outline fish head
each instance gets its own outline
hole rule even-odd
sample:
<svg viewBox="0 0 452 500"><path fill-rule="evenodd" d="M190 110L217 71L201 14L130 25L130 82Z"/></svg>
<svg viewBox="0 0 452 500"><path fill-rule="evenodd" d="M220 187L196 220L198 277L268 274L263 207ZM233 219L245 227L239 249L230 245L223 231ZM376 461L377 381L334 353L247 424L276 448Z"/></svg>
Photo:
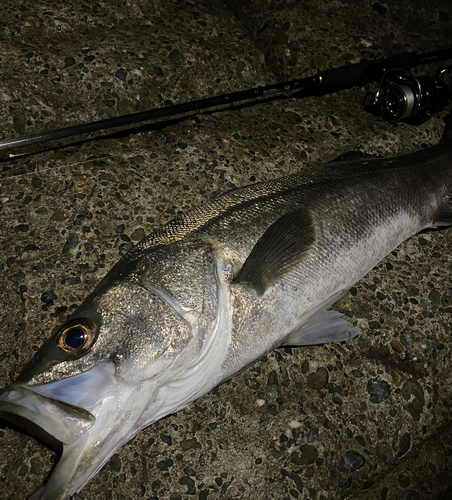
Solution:
<svg viewBox="0 0 452 500"><path fill-rule="evenodd" d="M162 397L161 390L179 378L186 362L197 348L196 335L196 314L183 314L156 293L131 280L120 281L102 285L86 299L67 321L56 329L23 370L16 381L0 393L0 416L53 445L59 443L62 448L62 456L46 484L32 497L37 500L64 500L81 489L119 447L130 439L142 428L178 408L177 403L172 406Z"/></svg>

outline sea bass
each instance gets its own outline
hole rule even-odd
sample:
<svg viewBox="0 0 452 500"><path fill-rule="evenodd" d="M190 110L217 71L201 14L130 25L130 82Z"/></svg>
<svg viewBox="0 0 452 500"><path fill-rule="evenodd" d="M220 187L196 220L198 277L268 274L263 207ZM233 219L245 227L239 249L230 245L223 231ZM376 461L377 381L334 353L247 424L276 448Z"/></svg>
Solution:
<svg viewBox="0 0 452 500"><path fill-rule="evenodd" d="M452 224L452 207L443 201L452 188L452 121L450 116L442 144L406 156L386 159L364 156L334 161L316 170L246 187L227 193L166 225L136 245L112 269L65 323L54 331L13 384L0 392L0 416L40 437L62 445L62 456L47 482L32 498L36 500L64 500L80 490L119 448L143 428L180 409L247 367L262 355L281 345L297 346L347 340L361 331L341 318L341 314L327 310L386 255L411 236L426 228Z"/></svg>

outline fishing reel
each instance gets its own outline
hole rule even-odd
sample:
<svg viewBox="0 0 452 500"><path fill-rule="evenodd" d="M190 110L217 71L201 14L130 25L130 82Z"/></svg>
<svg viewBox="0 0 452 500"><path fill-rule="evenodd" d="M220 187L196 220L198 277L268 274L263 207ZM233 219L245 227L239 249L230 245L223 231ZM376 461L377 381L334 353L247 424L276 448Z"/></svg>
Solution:
<svg viewBox="0 0 452 500"><path fill-rule="evenodd" d="M416 76L404 69L390 69L383 74L379 88L375 94L370 94L367 99L366 108L390 123L396 123L400 121L405 121L415 124L422 123L427 120L435 113L443 109L452 99L452 89L444 81L444 77L452 71L452 65L439 70L433 77L427 76Z"/></svg>

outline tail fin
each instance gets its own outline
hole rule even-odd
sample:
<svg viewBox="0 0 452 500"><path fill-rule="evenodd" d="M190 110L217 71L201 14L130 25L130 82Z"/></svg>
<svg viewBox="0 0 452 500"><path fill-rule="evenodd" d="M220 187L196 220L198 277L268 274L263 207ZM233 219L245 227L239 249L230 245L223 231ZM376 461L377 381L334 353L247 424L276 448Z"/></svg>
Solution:
<svg viewBox="0 0 452 500"><path fill-rule="evenodd" d="M443 136L443 142L447 143L452 144L452 112L451 112L446 116L445 123L445 128Z"/></svg>

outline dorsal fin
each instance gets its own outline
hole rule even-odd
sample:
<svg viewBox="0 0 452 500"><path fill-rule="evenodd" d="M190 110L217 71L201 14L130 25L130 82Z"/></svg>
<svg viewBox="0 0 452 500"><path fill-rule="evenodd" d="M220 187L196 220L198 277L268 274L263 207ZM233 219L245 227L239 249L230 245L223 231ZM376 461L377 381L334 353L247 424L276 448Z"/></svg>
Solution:
<svg viewBox="0 0 452 500"><path fill-rule="evenodd" d="M288 273L300 264L315 242L315 230L310 212L305 207L301 207L284 215L271 225L259 239L234 280L235 283L247 283L260 295L283 278Z"/></svg>
<svg viewBox="0 0 452 500"><path fill-rule="evenodd" d="M135 256L144 250L151 249L156 246L169 244L179 240L201 227L207 222L221 215L230 209L249 202L254 199L261 198L278 193L282 193L293 188L294 185L302 184L307 176L301 173L265 182L249 185L223 194L217 198L208 202L169 222L140 241L122 258L125 260L133 260Z"/></svg>

